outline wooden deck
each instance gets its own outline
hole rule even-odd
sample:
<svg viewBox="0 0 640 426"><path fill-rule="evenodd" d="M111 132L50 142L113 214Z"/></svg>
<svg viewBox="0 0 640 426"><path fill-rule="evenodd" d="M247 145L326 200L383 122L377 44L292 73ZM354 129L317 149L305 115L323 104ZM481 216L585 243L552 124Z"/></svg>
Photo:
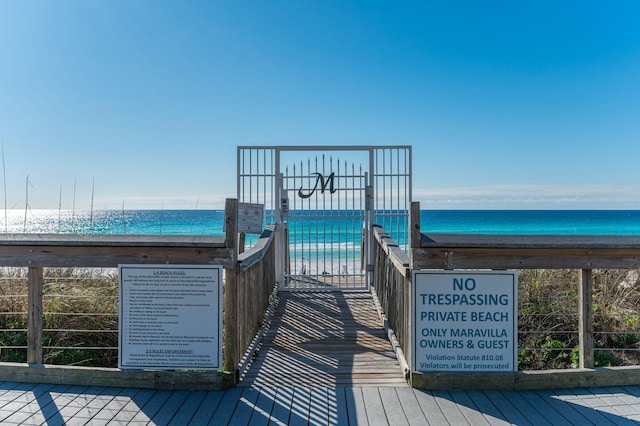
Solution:
<svg viewBox="0 0 640 426"><path fill-rule="evenodd" d="M314 387L355 386L387 386L398 387L407 386L402 370L384 330L382 323L370 292L362 291L298 292L280 292L278 305L258 355L240 385Z"/></svg>
<svg viewBox="0 0 640 426"><path fill-rule="evenodd" d="M118 388L67 386L6 382L0 384L0 424L41 425L53 426L64 425L265 425L448 425L640 425L640 387L593 388L589 389L542 391L448 391L429 392L403 387L344 387L322 388L290 387L240 387L226 391L178 391Z"/></svg>

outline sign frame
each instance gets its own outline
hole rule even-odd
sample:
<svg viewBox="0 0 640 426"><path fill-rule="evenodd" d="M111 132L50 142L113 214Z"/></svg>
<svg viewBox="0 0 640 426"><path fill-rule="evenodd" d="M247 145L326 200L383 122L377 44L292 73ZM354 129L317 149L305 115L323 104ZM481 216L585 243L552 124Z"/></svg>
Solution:
<svg viewBox="0 0 640 426"><path fill-rule="evenodd" d="M237 227L238 232L242 233L261 234L263 230L264 214L264 204L250 203L238 203Z"/></svg>
<svg viewBox="0 0 640 426"><path fill-rule="evenodd" d="M412 365L413 371L426 372L502 373L518 371L518 271L466 270L414 270L412 274ZM476 325L486 321L496 327ZM425 306L432 306L436 309L425 310Z"/></svg>
<svg viewBox="0 0 640 426"><path fill-rule="evenodd" d="M223 265L136 264L118 264L119 301L118 369L164 370L222 370L223 302Z"/></svg>

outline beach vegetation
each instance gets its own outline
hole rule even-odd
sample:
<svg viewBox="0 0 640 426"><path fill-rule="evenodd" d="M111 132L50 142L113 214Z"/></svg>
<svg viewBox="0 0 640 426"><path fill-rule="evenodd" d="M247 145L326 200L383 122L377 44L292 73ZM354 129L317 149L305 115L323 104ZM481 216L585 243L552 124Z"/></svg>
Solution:
<svg viewBox="0 0 640 426"><path fill-rule="evenodd" d="M578 289L578 270L519 270L519 341L518 361L520 370L533 370L563 368L577 368L579 364L578 337L578 315L579 310ZM640 299L640 283L638 270L618 270L596 269L593 273L593 295L594 363L596 367L604 367L640 364L640 314L638 310Z"/></svg>
<svg viewBox="0 0 640 426"><path fill-rule="evenodd" d="M118 327L118 280L115 273L92 269L74 268L46 268L43 289L43 361L48 364L111 367L117 366ZM22 268L3 268L0 282L0 361L11 362L26 362L27 329L26 320L28 287L26 270Z"/></svg>
<svg viewBox="0 0 640 426"><path fill-rule="evenodd" d="M115 270L104 270L73 268L46 268L43 292L43 362L50 364L108 367L117 367L118 325L118 278ZM533 370L575 368L579 365L578 336L578 270L519 270L518 365L520 370ZM640 364L640 275L638 270L593 270L593 294L595 365L601 367ZM27 270L23 268L2 268L0 272L0 362L26 362L27 328Z"/></svg>

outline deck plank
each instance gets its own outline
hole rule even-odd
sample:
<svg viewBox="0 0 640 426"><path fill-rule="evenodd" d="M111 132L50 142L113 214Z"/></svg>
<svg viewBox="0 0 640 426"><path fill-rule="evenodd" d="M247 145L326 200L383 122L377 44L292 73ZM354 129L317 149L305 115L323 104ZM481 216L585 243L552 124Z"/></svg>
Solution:
<svg viewBox="0 0 640 426"><path fill-rule="evenodd" d="M289 421L289 425L307 425L310 411L310 389L305 387L294 388L293 400L292 398L291 414Z"/></svg>
<svg viewBox="0 0 640 426"><path fill-rule="evenodd" d="M492 425L508 425L512 423L507 422L504 416L492 401L485 395L483 391L477 390L466 392L469 397L474 404L478 411L482 413L486 420Z"/></svg>
<svg viewBox="0 0 640 426"><path fill-rule="evenodd" d="M552 390L544 390L535 392L557 411L563 420L564 419L570 424L591 424L592 422L582 415L576 405L563 400L557 397L557 396Z"/></svg>
<svg viewBox="0 0 640 426"><path fill-rule="evenodd" d="M388 425L389 423L387 419L380 393L378 388L370 387L366 387L362 389L362 395L369 426Z"/></svg>
<svg viewBox="0 0 640 426"><path fill-rule="evenodd" d="M281 387L265 388L274 399L274 403L270 417L269 425L275 425L282 426L288 424L291 413L291 407L293 398L294 390L292 387Z"/></svg>
<svg viewBox="0 0 640 426"><path fill-rule="evenodd" d="M152 417L152 421L157 424L168 424L178 411L181 410L184 403L189 395L189 391L181 390L179 391L173 391L170 395L166 402L162 405L155 415Z"/></svg>
<svg viewBox="0 0 640 426"><path fill-rule="evenodd" d="M428 422L417 400L413 389L407 388L395 388L400 403L404 414L409 425L419 425L421 426L427 424Z"/></svg>
<svg viewBox="0 0 640 426"><path fill-rule="evenodd" d="M513 424L526 425L531 425L531 421L530 423L517 408L513 406L509 400L504 398L500 391L495 391L492 390L488 391L484 391L484 394L492 401L499 411L504 419L508 422Z"/></svg>
<svg viewBox="0 0 640 426"><path fill-rule="evenodd" d="M326 388L311 387L310 392L309 422L310 425L320 425L324 426L328 424L329 418L328 393Z"/></svg>
<svg viewBox="0 0 640 426"><path fill-rule="evenodd" d="M228 424L232 418L242 394L243 388L233 388L222 393L222 397L217 406L215 411L211 411L208 424L212 426L223 424Z"/></svg>
<svg viewBox="0 0 640 426"><path fill-rule="evenodd" d="M150 422L155 415L162 407L167 401L171 395L172 391L162 390L160 391L155 391L149 400L141 407L139 413L130 421L134 422L141 421L146 421Z"/></svg>
<svg viewBox="0 0 640 426"><path fill-rule="evenodd" d="M255 404L255 408L250 420L249 425L256 426L268 425L275 401L275 393L273 390L266 388L262 388Z"/></svg>
<svg viewBox="0 0 640 426"><path fill-rule="evenodd" d="M328 410L328 425L336 426L343 425L345 421L348 417L347 412L347 401L344 387L327 388Z"/></svg>
<svg viewBox="0 0 640 426"><path fill-rule="evenodd" d="M595 409L600 405L593 393L592 393L587 389L576 389L574 390L558 390L554 391L557 397L561 399L564 403L568 403L591 423L595 425L611 425L616 424L615 419L610 420L608 414Z"/></svg>
<svg viewBox="0 0 640 426"><path fill-rule="evenodd" d="M199 425L207 424L216 410L224 394L225 393L220 391L216 392L207 392L206 394L195 411L192 415L190 422L194 424L201 424Z"/></svg>
<svg viewBox="0 0 640 426"><path fill-rule="evenodd" d="M244 426L248 425L254 411L254 408L260 394L259 389L252 387L245 387L243 390L235 409L230 425Z"/></svg>
<svg viewBox="0 0 640 426"><path fill-rule="evenodd" d="M640 387L636 386L622 386L618 388L627 396L640 398Z"/></svg>
<svg viewBox="0 0 640 426"><path fill-rule="evenodd" d="M368 423L367 414L364 402L362 391L363 388L345 388L345 394L347 405L347 419L349 425L357 425L362 424L364 425Z"/></svg>
<svg viewBox="0 0 640 426"><path fill-rule="evenodd" d="M202 403L208 392L203 391L193 391L188 393L187 398L183 402L179 409L167 424L173 426L181 426L189 423Z"/></svg>
<svg viewBox="0 0 640 426"><path fill-rule="evenodd" d="M549 399L541 397L541 394L536 391L522 391L518 393L522 400L526 401L528 405L532 406L537 412L551 424L556 424L559 418L563 417L561 412L557 411Z"/></svg>
<svg viewBox="0 0 640 426"><path fill-rule="evenodd" d="M415 389L414 394L422 410L430 425L448 425L450 424L445 416L445 414L441 409L431 392Z"/></svg>
<svg viewBox="0 0 640 426"><path fill-rule="evenodd" d="M448 392L452 399L456 404L463 415L469 423L475 426L486 425L490 425L490 423L477 408L475 402L470 397L466 391L458 390L453 390Z"/></svg>
<svg viewBox="0 0 640 426"><path fill-rule="evenodd" d="M448 422L452 424L459 425L465 425L470 424L462 412L460 408L453 400L449 392L447 391L432 391L431 393L435 401L444 415Z"/></svg>
<svg viewBox="0 0 640 426"><path fill-rule="evenodd" d="M394 425L410 425L404 411L403 407L400 401L400 397L397 392L397 388L381 387L383 388L378 388L385 413L389 424Z"/></svg>
<svg viewBox="0 0 640 426"><path fill-rule="evenodd" d="M620 412L615 407L621 403L620 399L615 395L610 392L609 388L595 387L593 388L588 388L589 394L581 396L581 400L587 402L590 407L595 409L597 412L610 421L618 425L636 425L635 421L620 416Z"/></svg>

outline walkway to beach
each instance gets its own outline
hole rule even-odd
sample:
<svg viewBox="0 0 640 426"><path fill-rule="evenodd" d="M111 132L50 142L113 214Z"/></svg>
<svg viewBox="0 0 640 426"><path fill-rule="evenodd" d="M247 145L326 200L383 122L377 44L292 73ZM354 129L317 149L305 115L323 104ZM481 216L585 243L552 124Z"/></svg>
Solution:
<svg viewBox="0 0 640 426"><path fill-rule="evenodd" d="M323 291L317 292L298 291L294 292L280 292L278 304L258 355L240 385L329 387L338 386L407 386L402 370L386 334L371 293L363 291Z"/></svg>

